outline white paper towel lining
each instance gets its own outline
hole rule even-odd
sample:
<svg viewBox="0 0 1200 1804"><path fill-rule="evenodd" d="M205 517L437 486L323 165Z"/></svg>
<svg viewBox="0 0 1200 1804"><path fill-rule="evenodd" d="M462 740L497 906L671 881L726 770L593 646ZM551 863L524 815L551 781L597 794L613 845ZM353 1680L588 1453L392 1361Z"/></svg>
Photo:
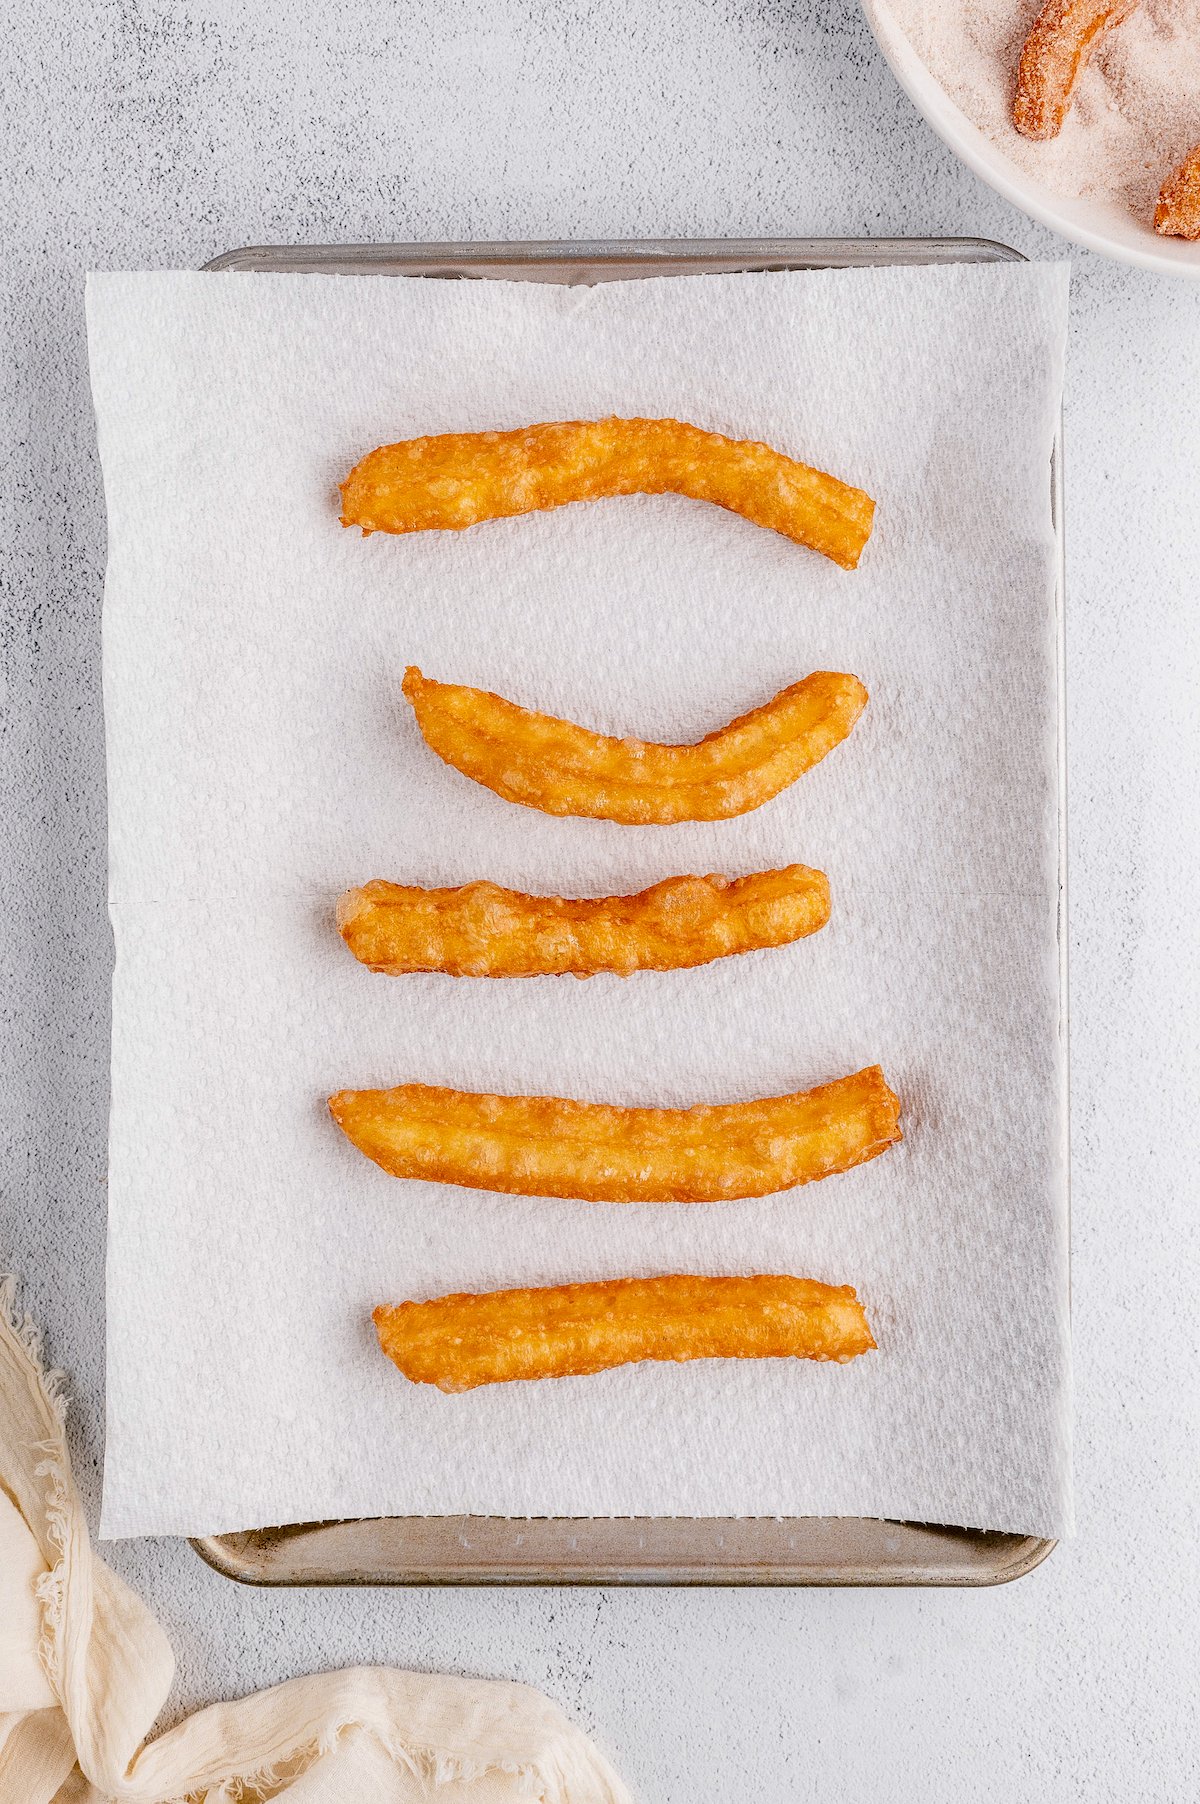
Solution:
<svg viewBox="0 0 1200 1804"><path fill-rule="evenodd" d="M104 656L115 939L104 1534L195 1533L356 1514L869 1514L1059 1535L1070 1526L1065 1213L1057 978L1057 711L1048 463L1061 389L1067 268L1004 265L687 278L570 289L513 283L190 274L93 276L87 294L92 370L110 525ZM878 1060L905 1103L905 1144L863 1169L771 1199L723 1205L607 1207L396 1183L362 1158L328 1121L323 1098L339 1087L419 1081L665 1105L796 1089ZM362 538L338 527L336 483L371 446L407 435L611 413L674 416L771 443L865 487L878 499L877 531L853 575L730 514L676 498L628 498L446 534ZM371 1306L410 1295L674 1270L787 1271L857 1285L880 1349L846 1367L770 1361L650 1367L450 1397L407 1384L377 1351ZM633 890L673 872L746 871L800 860L830 873L834 916L813 939L686 973L498 983L373 976L353 963L331 922L338 892L373 876L440 884L479 878L564 895ZM507 804L441 764L422 742L398 685L408 663L610 731L666 740L695 738L817 667L855 671L873 698L852 737L784 796L736 822L648 829L552 818Z"/></svg>

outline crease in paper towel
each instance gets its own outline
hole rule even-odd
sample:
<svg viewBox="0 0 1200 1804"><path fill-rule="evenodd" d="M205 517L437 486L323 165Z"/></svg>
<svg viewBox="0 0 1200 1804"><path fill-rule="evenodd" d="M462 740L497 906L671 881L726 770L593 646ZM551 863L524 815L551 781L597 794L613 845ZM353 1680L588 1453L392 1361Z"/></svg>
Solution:
<svg viewBox="0 0 1200 1804"><path fill-rule="evenodd" d="M88 284L89 343L110 528L104 635L114 979L104 1534L217 1532L267 1523L383 1513L884 1515L1056 1535L1070 1526L1062 1074L1058 1040L1056 690L1048 462L1061 390L1066 268L1001 266L646 280L575 291L516 283L232 275L102 275ZM411 1080L669 1105L794 1089L878 1060L905 1102L905 1143L866 1168L771 1199L722 1205L608 1207L395 1183L366 1161L329 1124L323 1100L335 1088ZM676 416L774 444L871 490L878 527L857 574L702 503L639 496L447 534L362 538L337 526L336 483L371 446L410 434L612 413ZM784 1361L655 1366L449 1398L406 1383L377 1351L369 1309L409 1295L672 1270L784 1270L858 1286L881 1349L845 1368ZM353 963L332 926L337 893L372 876L441 884L478 878L565 895L635 889L676 871L742 872L800 860L829 872L833 920L809 941L684 973L502 983L374 977ZM854 670L873 698L850 740L768 807L733 822L648 829L552 818L507 804L441 764L423 744L398 686L407 663L618 733L693 739L815 668Z"/></svg>

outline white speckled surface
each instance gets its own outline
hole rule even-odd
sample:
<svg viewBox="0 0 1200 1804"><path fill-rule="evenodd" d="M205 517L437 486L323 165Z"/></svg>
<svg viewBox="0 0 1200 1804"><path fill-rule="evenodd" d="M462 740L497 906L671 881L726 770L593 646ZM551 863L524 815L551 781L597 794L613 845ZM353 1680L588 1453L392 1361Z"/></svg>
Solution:
<svg viewBox="0 0 1200 1804"><path fill-rule="evenodd" d="M1196 468L1200 467L1200 289L1076 256L1067 413L1078 1538L1029 1578L994 1593L251 1593L229 1586L173 1541L123 1544L113 1558L162 1616L180 1655L173 1711L308 1668L371 1660L516 1676L546 1687L600 1739L647 1804L754 1798L769 1804L1073 1800L1190 1800L1200 1787L1195 1679L1197 1311L1195 1192L1200 995L1192 902L1200 853ZM790 233L984 233L1044 256L1063 250L957 167L897 91L849 1L738 4L736 0L462 1L166 5L100 0L87 20L60 0L5 12L0 455L3 490L0 933L0 1264L16 1268L79 1392L73 1443L88 1500L98 1500L109 935L104 910L104 812L97 651L103 529L83 353L82 280L88 266L188 266L249 240Z"/></svg>

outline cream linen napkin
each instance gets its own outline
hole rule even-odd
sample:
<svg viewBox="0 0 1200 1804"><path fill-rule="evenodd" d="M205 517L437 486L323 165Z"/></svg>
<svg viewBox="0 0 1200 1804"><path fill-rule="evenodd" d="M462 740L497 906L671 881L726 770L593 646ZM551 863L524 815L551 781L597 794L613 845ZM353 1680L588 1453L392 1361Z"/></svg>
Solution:
<svg viewBox="0 0 1200 1804"><path fill-rule="evenodd" d="M520 1799L555 1804L628 1804L629 1794L595 1747L541 1694L520 1685L364 1668L297 1679L256 1695L204 1709L151 1742L144 1739L168 1696L174 1656L159 1626L140 1602L93 1552L65 1446L62 1374L44 1371L34 1325L16 1318L13 1280L0 1282L0 1801L4 1804L99 1804L100 1799L160 1804L248 1804L286 1795L291 1804L409 1804L438 1794L457 1804L507 1804Z"/></svg>

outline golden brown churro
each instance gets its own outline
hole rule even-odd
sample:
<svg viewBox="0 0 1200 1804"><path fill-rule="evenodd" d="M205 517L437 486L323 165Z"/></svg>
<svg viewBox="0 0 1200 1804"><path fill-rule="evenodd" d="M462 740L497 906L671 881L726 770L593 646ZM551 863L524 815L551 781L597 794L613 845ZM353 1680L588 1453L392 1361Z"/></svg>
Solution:
<svg viewBox="0 0 1200 1804"><path fill-rule="evenodd" d="M875 503L864 492L758 442L730 439L672 419L607 419L536 424L515 430L456 433L412 439L374 449L355 466L341 487L343 525L400 534L425 530L460 530L488 520L618 495L674 493L716 504L826 555L846 569L855 567L871 531Z"/></svg>
<svg viewBox="0 0 1200 1804"><path fill-rule="evenodd" d="M1154 215L1154 228L1160 235L1175 236L1190 240L1200 239L1200 145L1197 145L1163 184Z"/></svg>
<svg viewBox="0 0 1200 1804"><path fill-rule="evenodd" d="M1069 110L1075 87L1100 37L1130 17L1140 0L1047 0L1026 38L1019 61L1012 117L1017 130L1031 140L1047 140L1058 136Z"/></svg>
<svg viewBox="0 0 1200 1804"><path fill-rule="evenodd" d="M855 1289L789 1276L712 1277L670 1276L447 1296L377 1308L373 1314L382 1349L408 1379L454 1393L493 1383L592 1374L618 1365L646 1360L679 1362L707 1358L801 1358L844 1363L876 1346Z"/></svg>
<svg viewBox="0 0 1200 1804"><path fill-rule="evenodd" d="M583 978L602 972L666 971L698 966L719 958L761 948L783 946L820 929L829 918L829 885L824 874L800 864L730 880L720 876L673 876L636 894L577 900L527 895L482 880L456 888L426 889L376 880L343 896L338 907L338 928L354 956L374 971L392 975L432 971L458 976L509 977L568 974Z"/></svg>
<svg viewBox="0 0 1200 1804"><path fill-rule="evenodd" d="M488 691L434 681L412 666L405 672L403 691L413 707L423 738L444 761L505 799L552 814L582 816L640 825L732 818L758 807L790 785L848 736L866 704L868 693L856 676L818 671L778 693L774 698L692 745L668 745L604 736L570 722L526 709Z"/></svg>
<svg viewBox="0 0 1200 1804"><path fill-rule="evenodd" d="M481 1094L413 1083L386 1090L342 1091L329 1100L333 1118L359 1150L392 1175L512 1194L568 1198L600 1202L704 1202L761 1196L836 1174L873 1159L901 1138L900 1105L877 1065L811 1090L741 1103L670 1109L613 1106L552 1097Z"/></svg>

